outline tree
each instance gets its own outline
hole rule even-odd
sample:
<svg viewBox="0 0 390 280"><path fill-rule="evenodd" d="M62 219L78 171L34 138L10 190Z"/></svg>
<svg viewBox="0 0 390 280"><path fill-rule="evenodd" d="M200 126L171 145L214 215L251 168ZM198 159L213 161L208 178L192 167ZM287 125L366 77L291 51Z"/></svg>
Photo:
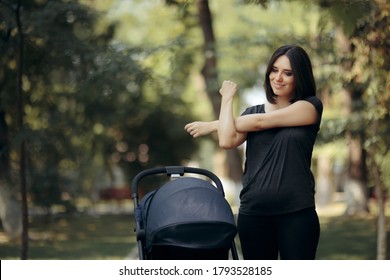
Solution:
<svg viewBox="0 0 390 280"><path fill-rule="evenodd" d="M347 206L346 213L351 215L368 212L368 196L367 179L366 152L364 145L366 134L364 127L360 125L363 108L363 96L365 89L365 85L359 82L359 77L350 74L350 70L353 66L355 62L353 55L353 45L348 37L350 36L347 32L351 32L350 22L357 22L362 15L359 12L355 18L356 13L349 13L349 11L355 11L355 9L345 9L345 2L340 5L335 4L332 7L337 23L341 16L348 19L347 22L340 26L336 30L336 40L339 49L341 70L345 74L342 78L344 101L344 109L345 117L349 123L346 127L346 136L349 148L349 161L345 191L347 195ZM347 14L340 15L340 10Z"/></svg>
<svg viewBox="0 0 390 280"><path fill-rule="evenodd" d="M16 80L15 60L16 38L8 19L10 11L1 18L1 28L10 26L1 31L2 36L1 77L7 77L1 80L0 95L1 104L0 111L2 135L1 142L2 148L9 143L7 153L1 154L1 169L19 168L14 144L21 138L28 142L27 158L28 190L34 204L46 208L49 212L53 204L69 205L62 194L73 197L90 192L94 174L98 167L109 166L111 162L120 162L127 168L129 177L149 166L178 164L189 157L195 146L192 139L182 137L184 124L192 118L178 94L182 88L174 86L176 76L169 79L159 76L143 63L158 52L169 51L174 54L178 44L144 48L136 45L125 45L113 40L117 23L111 23L102 30L98 30L95 23L103 17L97 11L76 1L52 1L46 2L24 1L22 17L25 48L29 54L24 59L23 92L25 96L23 111L25 118L25 127L21 132L12 118L16 109L16 99L14 95ZM191 56L187 53L177 59ZM171 129L157 130L166 127Z"/></svg>
<svg viewBox="0 0 390 280"><path fill-rule="evenodd" d="M388 75L389 71L390 56L388 50L388 46L390 33L388 28L390 20L388 13L390 12L390 4L385 1L376 0L372 2L373 8L366 23L355 31L352 38L352 42L355 47L353 54L356 60L355 65L352 71L366 85L365 96L364 100L367 105L364 111L364 120L367 124L367 139L364 145L368 155L368 162L371 167L369 174L372 182L375 186L374 191L378 206L377 259L386 259L387 253L387 241L385 208L386 200L386 189L384 177L385 163L385 159L390 156L389 152L390 118L389 107L390 109L390 96L388 93L390 83Z"/></svg>
<svg viewBox="0 0 390 280"><path fill-rule="evenodd" d="M21 20L21 1L19 0L14 7L10 3L2 2L0 4L4 5L15 17L14 22L16 26L17 36L16 34L17 40L16 48L17 52L16 57L16 80L15 93L17 100L17 124L19 132L24 130L24 116L23 107L24 105L22 89L23 85L23 77L24 71L23 67L24 63L24 39L23 28ZM28 213L27 196L26 173L26 146L25 139L21 139L19 146L20 190L22 201L22 236L21 259L28 259ZM8 203L7 198L7 188L9 180L9 172L8 153L7 149L8 147L8 141L7 126L3 120L4 118L4 113L1 114L2 130L4 131L5 135L2 141L3 148L4 148L5 154L1 163L4 174L2 179L5 179L3 190L0 194L4 202ZM9 225L7 219L14 219L18 221L19 217L4 215L5 223ZM5 212L8 212L9 207L5 207ZM8 197L8 199L12 199L12 197ZM11 233L11 235L15 235L15 233Z"/></svg>
<svg viewBox="0 0 390 280"><path fill-rule="evenodd" d="M202 31L204 43L203 53L204 55L204 64L201 71L205 81L206 87L206 91L211 101L214 115L216 119L219 117L220 103L220 97L219 90L220 84L217 65L217 54L216 41L213 29L212 18L212 14L209 7L208 0L198 0L197 3L199 22ZM241 156L237 148L226 151L227 176L234 182L240 182L242 174L242 163Z"/></svg>
<svg viewBox="0 0 390 280"><path fill-rule="evenodd" d="M386 259L386 250L387 246L385 222L385 195L386 189L384 177L385 160L389 155L389 107L390 97L386 92L389 86L388 73L390 60L388 52L388 43L389 33L388 29L390 5L385 1L343 1L339 2L329 1L321 1L320 3L330 9L333 19L339 28L337 34L343 77L344 93L346 94L348 119L345 125L346 134L350 142L349 163L349 178L357 183L356 186L361 198L352 197L352 202L347 209L352 214L367 211L368 190L367 186L370 181L375 187L375 195L377 199L378 211L377 259ZM365 168L368 163L372 167L369 169Z"/></svg>

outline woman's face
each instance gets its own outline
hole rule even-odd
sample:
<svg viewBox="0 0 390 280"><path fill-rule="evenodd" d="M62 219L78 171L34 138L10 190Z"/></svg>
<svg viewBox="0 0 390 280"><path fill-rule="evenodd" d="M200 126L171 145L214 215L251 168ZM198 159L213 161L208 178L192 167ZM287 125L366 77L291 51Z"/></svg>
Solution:
<svg viewBox="0 0 390 280"><path fill-rule="evenodd" d="M291 67L290 62L287 56L283 55L278 58L274 63L271 70L270 75L269 73L270 84L275 95L281 98L292 99L295 88L295 81Z"/></svg>

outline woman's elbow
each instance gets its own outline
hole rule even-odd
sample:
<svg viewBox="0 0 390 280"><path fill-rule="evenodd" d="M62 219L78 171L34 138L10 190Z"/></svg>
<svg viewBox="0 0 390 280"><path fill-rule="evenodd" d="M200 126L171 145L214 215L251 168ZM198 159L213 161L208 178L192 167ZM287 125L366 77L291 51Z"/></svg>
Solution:
<svg viewBox="0 0 390 280"><path fill-rule="evenodd" d="M236 146L232 141L228 141L221 139L220 138L219 143L220 148L225 149L231 149L236 147Z"/></svg>
<svg viewBox="0 0 390 280"><path fill-rule="evenodd" d="M246 138L246 134L240 134L235 137L229 138L219 138L219 146L224 149L231 149L235 148L239 146L244 142Z"/></svg>

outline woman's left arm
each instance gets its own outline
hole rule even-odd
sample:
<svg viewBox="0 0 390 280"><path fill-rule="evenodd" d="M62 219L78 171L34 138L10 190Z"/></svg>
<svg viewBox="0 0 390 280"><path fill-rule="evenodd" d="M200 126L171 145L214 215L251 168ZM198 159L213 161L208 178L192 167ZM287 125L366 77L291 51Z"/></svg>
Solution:
<svg viewBox="0 0 390 280"><path fill-rule="evenodd" d="M239 132L244 132L259 131L279 127L284 127L301 126L310 125L316 123L318 118L318 114L316 109L313 104L307 101L303 100L299 100L288 106L284 108L273 111L268 113L244 115L236 118L235 123L236 130Z"/></svg>

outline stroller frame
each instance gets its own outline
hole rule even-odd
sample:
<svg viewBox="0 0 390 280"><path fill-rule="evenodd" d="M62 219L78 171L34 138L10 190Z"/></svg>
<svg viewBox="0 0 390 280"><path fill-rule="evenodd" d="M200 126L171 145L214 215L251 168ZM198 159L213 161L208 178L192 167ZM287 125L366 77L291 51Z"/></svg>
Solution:
<svg viewBox="0 0 390 280"><path fill-rule="evenodd" d="M213 173L205 169L191 167L179 166L168 166L162 167L153 168L142 171L135 176L132 182L131 187L133 201L134 207L135 229L137 244L138 248L139 258L141 260L148 259L144 251L144 243L146 235L144 225L141 223L142 219L142 214L140 209L138 188L140 181L144 178L148 176L165 174L169 177L174 178L185 176L183 175L187 173L202 175L210 179L215 183L215 187L220 191L223 198L225 195L222 183L220 179ZM232 255L232 259L238 260L238 255L236 247L234 240L233 239L230 249Z"/></svg>

